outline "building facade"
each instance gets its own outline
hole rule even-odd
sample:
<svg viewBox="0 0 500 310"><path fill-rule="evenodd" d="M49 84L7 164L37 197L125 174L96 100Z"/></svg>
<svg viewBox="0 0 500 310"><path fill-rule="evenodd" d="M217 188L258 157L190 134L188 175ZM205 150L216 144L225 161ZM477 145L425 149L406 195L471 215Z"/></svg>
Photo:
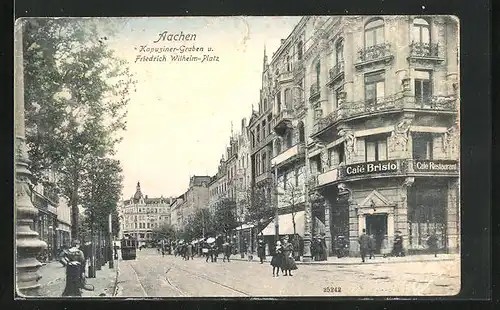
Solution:
<svg viewBox="0 0 500 310"><path fill-rule="evenodd" d="M136 187L136 192L129 200L125 200L121 206L120 211L122 218L123 235L128 235L136 238L140 242L153 242L153 230L160 227L164 224L171 224L171 215L170 206L173 201L173 198L150 198L142 193L139 181Z"/></svg>
<svg viewBox="0 0 500 310"><path fill-rule="evenodd" d="M375 237L378 253L391 252L394 235L399 231L404 239L404 247L410 253L426 250L427 235L436 234L442 251L457 251L459 244L459 134L458 22L449 16L337 16L332 17L308 17L311 28L309 45L304 48L305 92L309 107L307 117L309 135L308 154L311 164L314 204L323 206L328 234L331 239L340 234L349 238L351 254L357 254L359 250L357 239L364 229Z"/></svg>
<svg viewBox="0 0 500 310"><path fill-rule="evenodd" d="M235 197L237 208L237 217L243 221L244 221L248 213L251 200L251 178L250 151L250 141L247 127L246 118L241 119L241 131L237 136L238 145L237 154L236 174L234 180L234 187L236 190L236 197Z"/></svg>
<svg viewBox="0 0 500 310"><path fill-rule="evenodd" d="M70 207L67 199L63 197L59 197L59 201L56 212L57 214L56 242L57 250L65 247L70 247L71 243L71 207Z"/></svg>
<svg viewBox="0 0 500 310"><path fill-rule="evenodd" d="M50 260L56 257L58 248L58 243L56 231L58 226L57 209L59 201L59 197L54 192L50 186L44 186L40 183L32 188L31 195L31 199L34 206L38 211L38 213L33 222L32 229L39 234L39 238L47 244L47 248L44 252L45 256L40 258L45 261Z"/></svg>
<svg viewBox="0 0 500 310"><path fill-rule="evenodd" d="M186 193L184 194L185 198L185 202L182 207L183 219L183 226L185 226L187 222L197 211L202 209L208 207L209 203L209 184L211 180L211 176L192 176L190 179L189 187Z"/></svg>
<svg viewBox="0 0 500 310"><path fill-rule="evenodd" d="M228 173L227 172L227 163L223 155L220 160L217 172L210 180L209 187L209 208L211 212L214 212L217 205L221 200L225 199L229 199Z"/></svg>

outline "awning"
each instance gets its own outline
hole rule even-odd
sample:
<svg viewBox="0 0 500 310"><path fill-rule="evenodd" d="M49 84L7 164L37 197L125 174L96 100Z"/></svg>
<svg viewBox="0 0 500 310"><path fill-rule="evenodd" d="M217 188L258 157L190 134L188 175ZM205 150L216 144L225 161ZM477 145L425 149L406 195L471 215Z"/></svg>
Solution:
<svg viewBox="0 0 500 310"><path fill-rule="evenodd" d="M243 230L255 227L255 225L251 224L244 224L240 226L239 226L235 229L236 231Z"/></svg>
<svg viewBox="0 0 500 310"><path fill-rule="evenodd" d="M290 212L289 214L279 215L279 235L294 235L293 228L292 215ZM295 213L295 223L296 233L300 236L304 237L305 227L305 211L302 211ZM315 217L315 232L313 237L320 234L325 233L326 229L325 224ZM275 224L272 220L268 225L261 233L265 236L275 236Z"/></svg>
<svg viewBox="0 0 500 310"><path fill-rule="evenodd" d="M278 215L279 231L279 235L291 235L294 233L292 217L292 213L288 213L290 214ZM305 228L304 215L305 217L305 211L299 211L301 212L296 212L294 217L296 233L301 236L305 235L304 234ZM273 219L268 225L261 233L265 236L275 236L275 224Z"/></svg>

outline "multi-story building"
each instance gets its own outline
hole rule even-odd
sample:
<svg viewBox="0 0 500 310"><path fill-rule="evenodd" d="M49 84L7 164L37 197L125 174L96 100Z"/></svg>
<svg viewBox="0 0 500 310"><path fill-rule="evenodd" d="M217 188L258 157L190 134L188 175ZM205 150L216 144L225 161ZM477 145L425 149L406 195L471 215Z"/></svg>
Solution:
<svg viewBox="0 0 500 310"><path fill-rule="evenodd" d="M275 134L271 126L273 115L273 103L276 98L280 98L275 96L276 84L272 78L272 69L269 65L265 48L264 53L262 79L262 86L260 92L260 98L257 111L253 110L249 122L248 128L250 139L251 190L254 196L262 197L267 207L272 208L273 186L273 175L271 171L272 146Z"/></svg>
<svg viewBox="0 0 500 310"><path fill-rule="evenodd" d="M396 231L403 235L405 248L411 253L425 249L425 240L429 234L435 234L443 251L455 251L459 244L459 198L458 59L458 23L454 18L446 16L319 16L303 18L274 54L271 63L264 56L263 79L259 111L254 111L249 126L251 137L251 157L254 191L265 193L275 184L275 203L281 212L279 223L280 234L288 232L290 207L294 206L300 231L311 227L311 236L324 232L330 253L334 246L333 239L340 234L350 239L350 252L355 255L359 251L357 239L364 229L375 237L379 253L390 252ZM303 217L301 212L308 203L311 207L311 217ZM275 230L269 226L263 231L271 233ZM270 125L274 133L262 130Z"/></svg>
<svg viewBox="0 0 500 310"><path fill-rule="evenodd" d="M65 246L69 247L71 244L71 208L66 197L59 197L59 201L56 212L57 214L56 242L56 248L59 249Z"/></svg>
<svg viewBox="0 0 500 310"><path fill-rule="evenodd" d="M250 153L250 143L246 120L244 117L241 121L241 131L237 137L238 144L237 157L236 174L234 178L234 186L236 189L236 193L237 217L244 220L251 202L251 176Z"/></svg>
<svg viewBox="0 0 500 310"><path fill-rule="evenodd" d="M123 228L123 234L127 234L138 239L139 243L153 241L153 230L160 227L164 224L171 224L170 215L170 206L173 201L173 198L150 198L142 193L139 181L137 185L135 194L128 200L124 201L121 207L122 222Z"/></svg>
<svg viewBox="0 0 500 310"><path fill-rule="evenodd" d="M328 238L341 233L349 238L351 254L359 251L357 240L363 229L375 236L378 252L390 252L394 235L398 231L403 235L405 248L411 253L425 249L425 240L429 234L436 234L442 249L448 251L458 250L459 204L458 55L458 23L454 18L447 16L336 16L332 17L307 17L305 34L311 38L304 48L305 92L309 107L306 130L313 140L308 141L308 153L314 178L311 183L319 195L312 196L316 203L323 205Z"/></svg>
<svg viewBox="0 0 500 310"><path fill-rule="evenodd" d="M190 179L189 187L187 191L184 195L185 199L185 203L181 207L182 212L183 216L182 219L183 226L185 226L189 218L199 210L203 208L207 208L209 204L209 184L211 180L211 176L192 176Z"/></svg>
<svg viewBox="0 0 500 310"><path fill-rule="evenodd" d="M229 199L228 173L227 170L227 161L225 160L223 155L220 160L217 173L212 177L209 184L209 207L212 213L217 205L222 199Z"/></svg>
<svg viewBox="0 0 500 310"><path fill-rule="evenodd" d="M39 183L31 189L31 199L33 204L38 211L38 213L33 222L32 229L39 234L39 238L47 244L46 259L50 260L56 257L57 251L57 246L58 242L57 237L56 230L58 226L57 213L57 209L59 201L59 197L55 193L50 185L44 186L40 183Z"/></svg>
<svg viewBox="0 0 500 310"><path fill-rule="evenodd" d="M170 207L171 213L171 223L174 228L174 229L178 231L183 229L184 221L184 217L183 213L185 202L186 204L185 194L184 194L174 199L174 200Z"/></svg>

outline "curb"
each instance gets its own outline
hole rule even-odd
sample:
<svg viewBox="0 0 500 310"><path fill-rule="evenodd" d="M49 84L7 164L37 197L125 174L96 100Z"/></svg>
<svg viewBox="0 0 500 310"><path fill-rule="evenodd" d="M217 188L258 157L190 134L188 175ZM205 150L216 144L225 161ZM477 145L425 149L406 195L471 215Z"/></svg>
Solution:
<svg viewBox="0 0 500 310"><path fill-rule="evenodd" d="M116 274L115 281L113 289L112 296L117 296L118 292L118 287L119 271L119 265L118 261L120 260L116 260Z"/></svg>
<svg viewBox="0 0 500 310"><path fill-rule="evenodd" d="M379 261L375 261L355 262L336 262L332 261L328 262L307 262L297 261L296 264L299 265L317 265L321 266L334 265L362 265L371 264L375 265L386 264L396 264L394 263L402 264L406 263L425 262L449 261L457 259L455 258L437 258L439 259L427 260L417 259L401 261L395 260ZM260 261L254 261L256 260L249 261L245 259L237 258L233 258L230 260L251 262L260 263ZM266 259L265 263L269 263L271 261Z"/></svg>

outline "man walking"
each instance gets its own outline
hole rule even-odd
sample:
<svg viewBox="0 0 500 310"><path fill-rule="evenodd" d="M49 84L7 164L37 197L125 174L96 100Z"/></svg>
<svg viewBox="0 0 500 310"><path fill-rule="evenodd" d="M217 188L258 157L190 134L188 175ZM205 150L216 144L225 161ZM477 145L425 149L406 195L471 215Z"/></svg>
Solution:
<svg viewBox="0 0 500 310"><path fill-rule="evenodd" d="M258 242L258 256L260 260L260 262L262 265L265 259L265 246L264 239L263 241L261 237Z"/></svg>
<svg viewBox="0 0 500 310"><path fill-rule="evenodd" d="M369 238L366 234L366 230L364 228L362 231L362 235L360 236L358 240L360 247L361 258L363 263L365 262L365 258L369 247Z"/></svg>

